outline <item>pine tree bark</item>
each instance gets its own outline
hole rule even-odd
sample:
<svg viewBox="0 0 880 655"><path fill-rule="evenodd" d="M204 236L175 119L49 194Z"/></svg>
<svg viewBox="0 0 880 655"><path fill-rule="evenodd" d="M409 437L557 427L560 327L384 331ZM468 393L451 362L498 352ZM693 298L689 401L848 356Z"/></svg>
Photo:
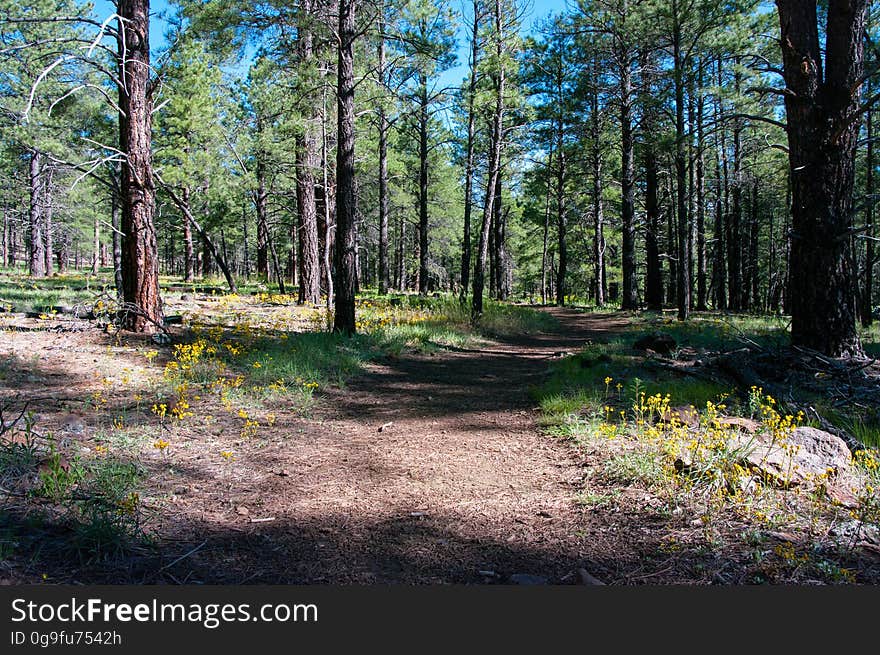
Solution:
<svg viewBox="0 0 880 655"><path fill-rule="evenodd" d="M489 237L494 207L495 194L491 191L495 188L500 171L503 121L504 114L505 72L502 60L504 40L501 0L495 0L494 13L494 31L495 53L498 63L495 93L495 105L492 120L492 131L488 167L488 176L477 257L474 273L472 305L471 310L472 320L478 320L483 312L483 295L485 283L485 271L488 255Z"/></svg>
<svg viewBox="0 0 880 655"><path fill-rule="evenodd" d="M706 212L704 154L704 114L705 98L701 92L696 101L696 115L697 147L695 167L696 171L696 222L697 240L696 247L697 277L697 295L696 310L701 311L707 310L707 273L706 250ZM697 86L703 86L703 63L701 59L698 69Z"/></svg>
<svg viewBox="0 0 880 655"><path fill-rule="evenodd" d="M865 194L866 198L865 215L865 234L866 238L865 261L865 274L861 320L863 326L868 327L873 323L873 284L875 260L874 229L874 162L873 133L873 111L869 108L866 114L866 137L867 141L866 162L866 173Z"/></svg>
<svg viewBox="0 0 880 655"><path fill-rule="evenodd" d="M387 295L389 288L389 205L387 155L388 121L383 100L381 98L378 105L379 115L378 138L379 172L378 170L379 218L378 287L380 295ZM380 88L384 93L387 85L386 81L385 4L382 0L379 17L378 69L377 74Z"/></svg>
<svg viewBox="0 0 880 655"><path fill-rule="evenodd" d="M463 235L461 259L461 290L460 294L462 303L466 300L470 279L471 257L471 228L473 205L475 126L476 117L475 102L477 83L477 73L479 49L479 33L481 13L479 0L473 0L473 20L467 106L468 111L467 135L465 161L465 189ZM544 267L542 262L542 276L544 273ZM543 253L546 254L546 245Z"/></svg>
<svg viewBox="0 0 880 655"><path fill-rule="evenodd" d="M115 190L111 192L111 224L113 227L112 244L114 276L114 282L117 295L117 298L121 300L123 296L121 229L121 225L118 194Z"/></svg>
<svg viewBox="0 0 880 655"><path fill-rule="evenodd" d="M43 199L41 176L42 172L42 155L37 151L30 152L29 169L30 197L28 220L29 244L28 256L29 266L29 276L34 277L44 277L46 273L45 266L45 245L43 235Z"/></svg>
<svg viewBox="0 0 880 655"><path fill-rule="evenodd" d="M96 275L98 274L101 261L100 223L97 213L93 220L93 258L92 262L91 275Z"/></svg>
<svg viewBox="0 0 880 655"><path fill-rule="evenodd" d="M53 219L54 217L54 204L52 196L52 185L54 174L54 167L46 167L42 175L43 183L42 188L43 200L42 204L43 218L43 230L44 246L43 251L45 263L44 264L44 274L50 277L53 273L54 231Z"/></svg>
<svg viewBox="0 0 880 655"><path fill-rule="evenodd" d="M355 35L355 0L338 0L338 21L337 107L336 228L335 268L336 266L334 331L349 335L355 334L356 255L357 186L355 174L355 129L353 46Z"/></svg>
<svg viewBox="0 0 880 655"><path fill-rule="evenodd" d="M419 73L419 96L418 119L419 141L419 191L418 195L419 217L419 281L418 290L420 295L426 295L428 291L429 278L428 265L428 144L428 96L427 81L423 73Z"/></svg>
<svg viewBox="0 0 880 655"><path fill-rule="evenodd" d="M819 35L817 4L811 0L777 0L781 32L781 45L786 86L793 92L785 95L792 195L792 229L790 299L792 317L791 338L793 344L814 349L831 356L864 355L856 326L856 310L853 291L855 279L850 252L856 150L859 131L859 97L863 73L864 35L867 0L829 0L824 44ZM822 57L823 44L825 53L824 72Z"/></svg>
<svg viewBox="0 0 880 655"><path fill-rule="evenodd" d="M183 227L184 253L184 282L188 283L194 281L194 266L195 262L193 238L191 223L188 217L184 214ZM181 193L182 200L189 208L190 198L190 190L188 186L183 186Z"/></svg>
<svg viewBox="0 0 880 655"><path fill-rule="evenodd" d="M318 117L316 107L312 106L306 111L301 131L295 138L296 158L296 186L298 213L299 269L299 301L303 303L318 304L320 300L321 284L321 260L319 250L319 236L315 190L315 172L318 168L318 146L315 125ZM314 37L305 20L299 27L297 46L300 61L307 64L314 55ZM316 8L313 0L305 0L302 5L302 10L308 14Z"/></svg>
<svg viewBox="0 0 880 655"><path fill-rule="evenodd" d="M636 310L638 305L638 296L636 272L634 180L634 144L632 110L632 84L631 53L625 45L618 51L621 137L621 213L622 235L621 261L622 271L622 293L621 310ZM624 0L622 18L625 24L628 3Z"/></svg>
<svg viewBox="0 0 880 655"><path fill-rule="evenodd" d="M677 251L677 287L676 298L678 309L677 315L679 320L685 321L690 315L691 284L689 261L690 220L687 199L687 171L684 115L685 111L685 103L684 54L682 50L682 30L680 22L676 21L673 37L673 55L675 98L675 123L676 139L675 156L678 246ZM677 7L677 0L673 0L673 5Z"/></svg>
<svg viewBox="0 0 880 655"><path fill-rule="evenodd" d="M154 204L155 188L153 178L151 146L151 121L152 105L150 83L149 14L149 0L119 0L117 10L124 28L119 30L119 76L126 83L119 91L119 104L120 150L127 156L120 173L121 207L123 301L134 310L125 314L124 327L135 332L153 332L164 323L158 281L158 257L154 218Z"/></svg>
<svg viewBox="0 0 880 655"><path fill-rule="evenodd" d="M590 151L593 182L592 196L593 230L594 287L593 292L595 302L599 308L605 305L607 293L606 282L606 265L605 260L606 244L604 232L604 211L602 179L602 159L599 96L599 58L595 57L592 64L592 74L590 94L591 112L590 128L591 132L591 144Z"/></svg>
<svg viewBox="0 0 880 655"><path fill-rule="evenodd" d="M258 277L263 281L268 280L269 268L269 239L268 216L268 193L266 185L266 174L264 158L264 154L261 150L257 152L255 172L257 184L255 203L257 222L257 245L256 272ZM261 119L257 118L257 133L261 131Z"/></svg>
<svg viewBox="0 0 880 655"><path fill-rule="evenodd" d="M648 311L662 311L664 294L663 283L662 264L660 259L659 240L662 228L658 195L659 186L658 181L658 168L652 132L646 129L645 160L645 201L646 223L645 241L646 247L646 281L645 298Z"/></svg>
<svg viewBox="0 0 880 655"><path fill-rule="evenodd" d="M566 178L566 155L560 126L557 138L556 197L555 202L557 225L557 255L558 259L556 279L556 306L565 306L567 288L567 272L568 264L567 241L567 218L565 186Z"/></svg>

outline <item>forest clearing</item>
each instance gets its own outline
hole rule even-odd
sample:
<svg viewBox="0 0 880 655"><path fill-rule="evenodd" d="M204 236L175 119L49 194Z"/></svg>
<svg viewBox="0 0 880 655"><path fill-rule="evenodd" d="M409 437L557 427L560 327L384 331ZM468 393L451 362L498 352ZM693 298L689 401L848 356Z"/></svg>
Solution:
<svg viewBox="0 0 880 655"><path fill-rule="evenodd" d="M874 118L880 60L878 8L869 0L729 0L468 0L308 0L250 3L227 0L41 0L26 6L0 2L0 583L63 585L614 585L877 584L880 580L880 392Z"/></svg>

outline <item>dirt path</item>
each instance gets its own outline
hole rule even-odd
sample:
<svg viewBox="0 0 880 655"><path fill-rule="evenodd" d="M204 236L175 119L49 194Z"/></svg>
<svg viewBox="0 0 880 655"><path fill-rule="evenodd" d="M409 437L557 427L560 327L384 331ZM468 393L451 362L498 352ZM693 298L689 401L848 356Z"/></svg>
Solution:
<svg viewBox="0 0 880 655"><path fill-rule="evenodd" d="M202 512L202 525L191 513L186 522L194 538L207 536L207 546L170 571L191 581L290 583L475 583L508 582L512 575L529 575L554 583L573 580L578 568L586 565L585 516L573 500L584 473L571 448L538 433L537 410L529 389L540 383L549 359L623 325L623 318L588 316L571 310L551 309L562 325L559 332L492 344L479 350L444 351L433 355L407 356L373 365L343 389L327 394L309 419L295 430L296 436L273 444L250 457L248 468L256 474L244 488L237 484L232 497L218 505L217 514L227 514L235 506L241 526L217 533L220 516Z"/></svg>

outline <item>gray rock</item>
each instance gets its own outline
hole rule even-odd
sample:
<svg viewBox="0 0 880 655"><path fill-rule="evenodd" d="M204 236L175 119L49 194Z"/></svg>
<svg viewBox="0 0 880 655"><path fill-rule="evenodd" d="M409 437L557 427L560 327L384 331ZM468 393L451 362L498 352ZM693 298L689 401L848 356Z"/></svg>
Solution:
<svg viewBox="0 0 880 655"><path fill-rule="evenodd" d="M734 444L743 450L745 463L755 469L775 483L784 486L795 486L820 482L826 473L828 478L834 478L850 474L852 467L851 454L845 442L835 435L810 427L797 427L786 438L773 440L770 436L760 432L753 435L738 435L733 437Z"/></svg>

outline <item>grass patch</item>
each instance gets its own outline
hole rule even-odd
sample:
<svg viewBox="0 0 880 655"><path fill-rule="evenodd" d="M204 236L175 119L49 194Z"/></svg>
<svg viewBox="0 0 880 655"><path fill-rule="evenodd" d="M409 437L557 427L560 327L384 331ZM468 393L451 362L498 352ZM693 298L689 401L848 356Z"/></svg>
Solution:
<svg viewBox="0 0 880 655"><path fill-rule="evenodd" d="M0 530L0 551L10 558L16 552L30 550L38 543L41 555L74 558L82 562L95 562L126 554L131 546L148 540L140 521L140 497L137 491L145 476L143 468L134 462L100 454L87 459L58 450L50 435L36 437L33 424L30 420L22 426L6 430L0 446L0 481L9 494L4 501Z"/></svg>
<svg viewBox="0 0 880 655"><path fill-rule="evenodd" d="M608 459L603 468L601 475L609 483L627 486L639 484L649 488L661 485L664 480L664 469L662 460L658 453L647 451L637 451L617 454Z"/></svg>

